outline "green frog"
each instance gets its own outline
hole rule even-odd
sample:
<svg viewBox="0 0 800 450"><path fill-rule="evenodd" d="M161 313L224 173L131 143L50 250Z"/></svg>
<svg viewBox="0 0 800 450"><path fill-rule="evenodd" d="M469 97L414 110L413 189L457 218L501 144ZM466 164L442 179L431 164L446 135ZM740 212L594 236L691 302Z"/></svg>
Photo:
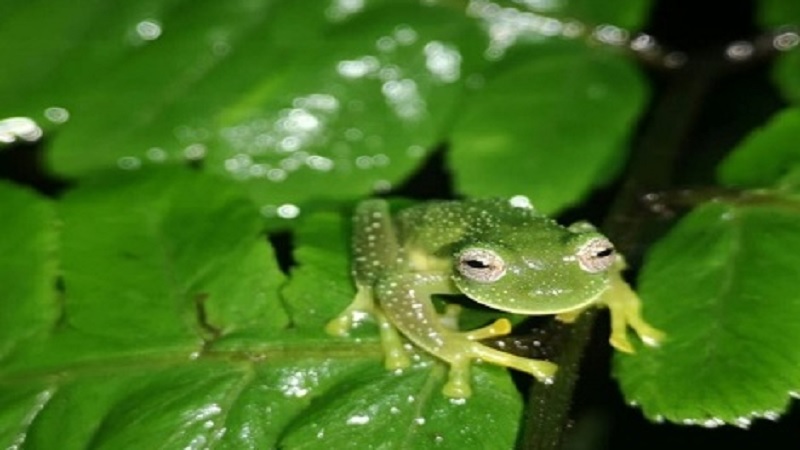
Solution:
<svg viewBox="0 0 800 450"><path fill-rule="evenodd" d="M551 383L558 367L552 362L514 355L482 344L479 340L510 334L511 324L505 317L476 330L460 331L457 324L458 307L450 304L442 315L434 307L430 297L435 294L461 294L489 308L523 315L553 315L561 321L572 322L587 308L600 304L609 308L611 319L610 345L624 352L634 352L626 334L629 326L645 344L656 346L664 337L663 333L646 322L641 315L639 298L621 276L625 263L610 241L588 222L579 222L566 227L537 212L523 196L509 199L480 199L430 202L408 207L393 215L386 200L368 199L357 206L353 221L353 275L357 291L354 301L325 328L330 335L346 336L362 315L371 314L378 322L387 370L397 370L411 365L403 337L424 351L449 364L451 368L442 393L452 398L466 398L471 395L470 366L475 359L529 373L542 382Z"/></svg>

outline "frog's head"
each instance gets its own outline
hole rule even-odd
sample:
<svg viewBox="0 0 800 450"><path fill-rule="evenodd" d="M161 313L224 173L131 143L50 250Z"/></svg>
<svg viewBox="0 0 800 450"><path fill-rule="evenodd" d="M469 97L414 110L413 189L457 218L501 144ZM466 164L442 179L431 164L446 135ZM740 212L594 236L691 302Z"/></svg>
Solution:
<svg viewBox="0 0 800 450"><path fill-rule="evenodd" d="M614 267L617 259L614 248L610 241L586 223L566 228L545 218L527 226L483 236L473 242L462 243L454 254L453 279L459 290L477 302L495 309L516 313L532 315L553 314L579 309L595 301L609 286L608 272Z"/></svg>

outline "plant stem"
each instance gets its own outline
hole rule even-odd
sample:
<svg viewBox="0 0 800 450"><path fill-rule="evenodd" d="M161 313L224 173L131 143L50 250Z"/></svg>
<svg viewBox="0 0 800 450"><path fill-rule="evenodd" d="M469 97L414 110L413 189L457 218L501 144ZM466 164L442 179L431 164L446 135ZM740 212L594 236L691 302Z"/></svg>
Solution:
<svg viewBox="0 0 800 450"><path fill-rule="evenodd" d="M625 179L607 215L602 228L623 254L631 254L641 239L649 215L643 211L642 195L655 189L662 190L670 186L683 144L690 132L712 83L726 70L726 61L715 55L700 55L675 72L655 99L638 138L634 143L634 150L625 174ZM535 450L553 450L561 448L569 425L571 404L583 353L591 336L592 325L598 315L594 310L586 313L573 326L557 331L553 339L563 340L561 351L554 359L560 370L553 385L534 383L529 392L524 433L521 438L521 448Z"/></svg>

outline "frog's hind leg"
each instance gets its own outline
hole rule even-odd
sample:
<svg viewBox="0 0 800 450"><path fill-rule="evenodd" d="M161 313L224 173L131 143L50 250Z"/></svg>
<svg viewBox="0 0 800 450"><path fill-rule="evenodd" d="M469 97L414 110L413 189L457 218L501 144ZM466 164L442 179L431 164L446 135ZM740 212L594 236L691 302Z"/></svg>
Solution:
<svg viewBox="0 0 800 450"><path fill-rule="evenodd" d="M355 297L348 307L334 319L329 322L325 329L331 335L346 336L362 317L370 314L376 316L383 336L387 321L376 311L373 287L384 271L396 264L399 256L399 247L392 223L388 204L382 200L375 199L362 202L356 206L352 223L352 251L353 257L352 274L357 290Z"/></svg>
<svg viewBox="0 0 800 450"><path fill-rule="evenodd" d="M459 305L449 304L440 319L441 324L447 329L455 332L453 340L458 339L465 339L472 342L461 344L468 349L457 354L449 360L450 368L447 382L443 388L443 393L450 397L463 398L471 396L470 377L470 370L472 359L480 359L487 362L519 370L535 376L539 381L547 383L551 382L557 368L555 364L545 361L520 357L512 354L497 350L475 341L508 335L512 329L510 321L505 318L499 319L483 327L468 331L458 332L458 316L461 310Z"/></svg>

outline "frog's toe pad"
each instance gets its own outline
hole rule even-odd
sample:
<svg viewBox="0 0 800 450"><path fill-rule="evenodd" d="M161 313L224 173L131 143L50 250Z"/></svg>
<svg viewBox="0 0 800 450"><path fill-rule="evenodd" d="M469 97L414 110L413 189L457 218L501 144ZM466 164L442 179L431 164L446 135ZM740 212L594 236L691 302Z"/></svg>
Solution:
<svg viewBox="0 0 800 450"><path fill-rule="evenodd" d="M657 329L650 327L649 326L647 330L639 331L639 335L642 342L651 347L657 347L664 341L666 337L665 333Z"/></svg>
<svg viewBox="0 0 800 450"><path fill-rule="evenodd" d="M348 314L343 314L328 322L325 327L325 330L328 335L342 337L348 336L350 331L352 327L352 320Z"/></svg>
<svg viewBox="0 0 800 450"><path fill-rule="evenodd" d="M623 352L631 354L636 353L633 347L628 339L625 335L612 335L609 340L610 345L616 349Z"/></svg>
<svg viewBox="0 0 800 450"><path fill-rule="evenodd" d="M539 381L545 384L552 384L558 368L556 364L547 361L537 360L528 360L528 366L526 371L535 377Z"/></svg>

